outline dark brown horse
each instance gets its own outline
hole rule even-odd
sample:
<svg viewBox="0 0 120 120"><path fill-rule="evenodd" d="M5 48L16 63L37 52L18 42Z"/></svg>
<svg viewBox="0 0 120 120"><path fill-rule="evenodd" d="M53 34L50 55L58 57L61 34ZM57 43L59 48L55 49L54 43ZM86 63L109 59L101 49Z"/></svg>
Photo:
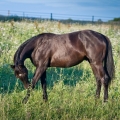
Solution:
<svg viewBox="0 0 120 120"><path fill-rule="evenodd" d="M23 82L24 86L27 90L27 94L25 98L23 100L24 103L26 103L30 95L30 89L33 89L40 78L41 78L41 83L43 90L43 98L46 102L47 98L46 83L46 71L47 67L62 67L64 68L74 66L80 63L84 60L88 61L90 64L96 79L97 85L96 93L96 97L100 97L101 86L103 83L104 89L104 101L107 101L108 97L108 86L114 75L114 64L112 52L112 47L109 39L105 36L97 32L90 30L82 30L84 31L79 31L71 33L65 34L60 35L51 33L43 33L31 38L25 42L19 47L14 56L14 65L11 65L12 69L14 70L15 76L21 80ZM23 62L27 59L25 58L30 58L31 62L35 65L36 69L34 76L31 84L28 80L28 71Z"/></svg>

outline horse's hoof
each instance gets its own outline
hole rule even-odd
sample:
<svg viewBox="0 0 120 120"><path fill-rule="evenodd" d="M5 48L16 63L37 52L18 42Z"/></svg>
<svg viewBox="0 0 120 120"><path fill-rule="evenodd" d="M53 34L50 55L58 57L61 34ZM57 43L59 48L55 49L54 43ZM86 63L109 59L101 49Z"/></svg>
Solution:
<svg viewBox="0 0 120 120"><path fill-rule="evenodd" d="M108 102L108 99L107 99L105 100L104 101L104 102Z"/></svg>
<svg viewBox="0 0 120 120"><path fill-rule="evenodd" d="M43 95L43 99L46 103L48 100L48 96L47 95Z"/></svg>
<svg viewBox="0 0 120 120"><path fill-rule="evenodd" d="M44 102L47 102L48 100L49 99L44 99Z"/></svg>
<svg viewBox="0 0 120 120"><path fill-rule="evenodd" d="M22 102L24 104L26 104L28 100L28 99L29 98L25 97Z"/></svg>

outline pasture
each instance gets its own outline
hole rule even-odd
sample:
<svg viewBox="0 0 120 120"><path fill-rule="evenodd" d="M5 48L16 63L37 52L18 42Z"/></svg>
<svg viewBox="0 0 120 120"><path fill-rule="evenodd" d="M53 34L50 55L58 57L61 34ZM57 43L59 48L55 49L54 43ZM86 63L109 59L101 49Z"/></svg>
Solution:
<svg viewBox="0 0 120 120"><path fill-rule="evenodd" d="M89 24L85 25L75 24L63 24L59 22L42 21L40 22L36 21L32 22L25 21L21 22L16 22L13 21L9 22L0 22L0 120L60 120L90 120L88 119L97 120L116 120L120 119L120 101L119 103L120 97L120 26L110 25L103 25L105 24L97 25L93 25ZM14 74L10 67L10 64L13 64L13 57L15 52L21 43L35 35L40 34L38 33L48 32L61 34L80 30L84 30L86 29L90 29L101 33L108 36L111 41L113 49L114 60L115 64L115 77L110 86L109 91L109 98L107 103L103 103L103 88L102 90L100 99L96 100L95 99L96 82L94 76L90 67L88 63L84 61L84 62L76 66L69 68L63 69L65 68L51 68L47 69L47 89L49 98L46 104L42 99L42 91L40 81L32 92L27 104L22 104L22 100L26 94L26 90L24 90L23 86L19 79L15 78ZM31 80L34 72L35 68L31 63L29 59L24 62L29 71L29 80Z"/></svg>

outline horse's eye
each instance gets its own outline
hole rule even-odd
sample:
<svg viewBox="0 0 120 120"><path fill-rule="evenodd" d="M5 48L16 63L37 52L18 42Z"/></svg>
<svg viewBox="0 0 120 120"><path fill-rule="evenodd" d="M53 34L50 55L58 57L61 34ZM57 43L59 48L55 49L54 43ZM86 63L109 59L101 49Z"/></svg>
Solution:
<svg viewBox="0 0 120 120"><path fill-rule="evenodd" d="M17 71L14 73L17 75L19 75L19 72Z"/></svg>

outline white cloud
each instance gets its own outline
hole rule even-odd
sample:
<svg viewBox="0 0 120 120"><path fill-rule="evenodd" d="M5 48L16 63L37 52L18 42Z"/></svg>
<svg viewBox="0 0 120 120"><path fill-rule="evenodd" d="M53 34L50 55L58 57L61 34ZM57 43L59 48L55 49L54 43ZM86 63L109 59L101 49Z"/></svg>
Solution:
<svg viewBox="0 0 120 120"><path fill-rule="evenodd" d="M5 0L9 2L20 3L43 3L45 1L43 0Z"/></svg>
<svg viewBox="0 0 120 120"><path fill-rule="evenodd" d="M67 4L65 3L69 4L71 3L72 4L73 4L77 2L81 2L78 0L73 0L75 1L71 0L3 0L4 2L8 2L21 3L38 3L47 4L51 4L51 5L56 3L57 5L57 3L60 4ZM89 0L87 0L87 1L88 1Z"/></svg>

